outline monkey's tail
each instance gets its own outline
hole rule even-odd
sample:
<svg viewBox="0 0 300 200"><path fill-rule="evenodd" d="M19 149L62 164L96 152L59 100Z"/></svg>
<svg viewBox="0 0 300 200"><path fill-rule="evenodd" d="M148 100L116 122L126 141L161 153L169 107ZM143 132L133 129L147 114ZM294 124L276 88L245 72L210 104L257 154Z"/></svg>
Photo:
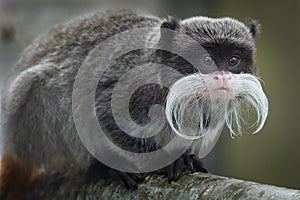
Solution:
<svg viewBox="0 0 300 200"><path fill-rule="evenodd" d="M39 174L37 170L35 170L23 161L17 158L12 154L7 153L2 156L0 170L0 200L23 200L30 186L33 181L38 175Z"/></svg>

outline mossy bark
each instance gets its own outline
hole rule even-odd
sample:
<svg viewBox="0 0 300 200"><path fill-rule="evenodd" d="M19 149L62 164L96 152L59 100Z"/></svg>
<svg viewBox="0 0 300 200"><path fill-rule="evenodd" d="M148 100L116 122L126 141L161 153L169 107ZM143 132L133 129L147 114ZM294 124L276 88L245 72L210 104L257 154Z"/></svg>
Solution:
<svg viewBox="0 0 300 200"><path fill-rule="evenodd" d="M84 180L77 180L70 178L59 179L50 181L47 179L38 180L33 186L27 197L29 199L42 199L46 200L59 199L94 200L98 199L105 200L113 200L128 199L132 200L155 199L194 199L208 200L215 199L271 199L286 199L293 200L300 199L300 190L295 190L252 182L223 177L207 174L196 173L186 175L176 182L169 184L164 176L155 175L147 176L144 181L140 184L139 189L135 190L127 190L124 186L117 182L105 180L100 180L96 182L92 182Z"/></svg>

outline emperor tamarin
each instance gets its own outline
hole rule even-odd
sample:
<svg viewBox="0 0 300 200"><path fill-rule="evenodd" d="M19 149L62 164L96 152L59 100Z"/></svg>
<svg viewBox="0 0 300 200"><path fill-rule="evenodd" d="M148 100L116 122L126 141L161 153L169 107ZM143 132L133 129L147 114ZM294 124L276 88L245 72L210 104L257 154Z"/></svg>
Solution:
<svg viewBox="0 0 300 200"><path fill-rule="evenodd" d="M268 112L268 102L257 76L253 57L255 50L254 39L259 31L259 26L255 20L244 23L231 18L222 18L194 17L183 20L178 20L171 17L164 19L126 10L108 10L90 14L54 28L36 40L25 50L8 79L2 94L2 103L1 116L5 133L2 163L2 177L9 177L13 173L4 166L17 165L26 165L27 173L22 173L31 180L35 169L43 169L44 173L62 173L72 176L95 173L95 177L105 174L120 178L128 188L137 187L137 181L141 177L133 172L141 173L164 168L170 181L176 181L184 170L206 172L199 159L207 155L216 142L225 123L233 136L242 133L242 120L240 116L241 102L257 110L256 133L260 130L265 122ZM1 193L10 199L8 190L13 181L1 180ZM150 154L162 149L161 154ZM101 127L101 134L97 132L97 127Z"/></svg>

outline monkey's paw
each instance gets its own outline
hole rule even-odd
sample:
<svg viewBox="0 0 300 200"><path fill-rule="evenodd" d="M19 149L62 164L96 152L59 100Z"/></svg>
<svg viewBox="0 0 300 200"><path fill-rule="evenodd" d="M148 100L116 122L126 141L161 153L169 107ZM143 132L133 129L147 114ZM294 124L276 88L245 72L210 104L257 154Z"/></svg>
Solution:
<svg viewBox="0 0 300 200"><path fill-rule="evenodd" d="M173 181L176 181L182 176L183 172L187 170L193 172L200 172L207 173L207 171L203 166L203 165L199 158L198 158L194 155L189 153L189 151L187 151L179 158L171 164L165 168L167 175L169 183Z"/></svg>
<svg viewBox="0 0 300 200"><path fill-rule="evenodd" d="M112 169L108 171L110 175L114 180L123 182L123 183L127 189L137 189L138 187L138 183L145 179L144 178L142 174L128 173Z"/></svg>

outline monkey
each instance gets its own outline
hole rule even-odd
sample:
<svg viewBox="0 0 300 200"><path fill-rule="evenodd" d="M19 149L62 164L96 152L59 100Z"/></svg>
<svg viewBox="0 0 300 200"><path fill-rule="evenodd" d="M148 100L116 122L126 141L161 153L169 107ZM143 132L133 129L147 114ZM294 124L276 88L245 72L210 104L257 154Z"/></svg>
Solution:
<svg viewBox="0 0 300 200"><path fill-rule="evenodd" d="M133 157L127 159L125 154L119 153L108 155L112 152L119 152L113 147L106 147L106 141L100 145L100 153L103 158L115 162L123 168L119 170L96 158L94 153L84 143L85 137L93 131L86 131L83 136L79 134L80 123L88 123L93 120L89 118L78 119L87 113L90 106L106 137L123 150L139 154L154 152L164 147L176 137L179 142L174 143L170 150L181 150L174 156L169 150L165 155L156 159L163 162L162 169L168 178L169 182L178 180L184 171L207 172L200 159L206 156L215 144L224 126L228 127L232 136L240 135L242 124L240 117L241 102L245 102L257 112L256 133L262 129L268 114L268 101L260 83L254 61L255 47L254 41L260 30L260 25L254 20L244 23L232 18L213 18L198 16L180 20L172 17L162 18L130 10L104 10L89 14L53 28L45 34L34 40L30 46L26 48L8 78L2 93L1 120L4 133L0 181L0 191L1 199L25 198L26 192L37 177L59 173L71 176L87 176L95 179L105 176L120 180L128 188L137 188L142 178L141 173L154 170L130 170L126 171L126 161L138 168L141 164L152 165L152 160L146 158L136 164ZM77 83L83 68L86 64L91 71L90 75L82 76L84 81L89 82L96 73L96 86L92 97L94 105L89 104L84 93L89 90L89 84L85 87ZM143 47L139 46L119 56L120 52L140 39ZM162 126L150 127L146 125L165 119ZM136 137L145 134L155 132L157 128L161 128L156 135ZM140 84L140 76L145 72L145 84ZM116 56L108 65L103 60ZM118 123L128 117L131 122ZM180 144L189 143L188 148L182 148ZM111 50L93 51L99 47ZM90 139L91 144L99 142L94 139ZM109 45L101 45L109 40Z"/></svg>

